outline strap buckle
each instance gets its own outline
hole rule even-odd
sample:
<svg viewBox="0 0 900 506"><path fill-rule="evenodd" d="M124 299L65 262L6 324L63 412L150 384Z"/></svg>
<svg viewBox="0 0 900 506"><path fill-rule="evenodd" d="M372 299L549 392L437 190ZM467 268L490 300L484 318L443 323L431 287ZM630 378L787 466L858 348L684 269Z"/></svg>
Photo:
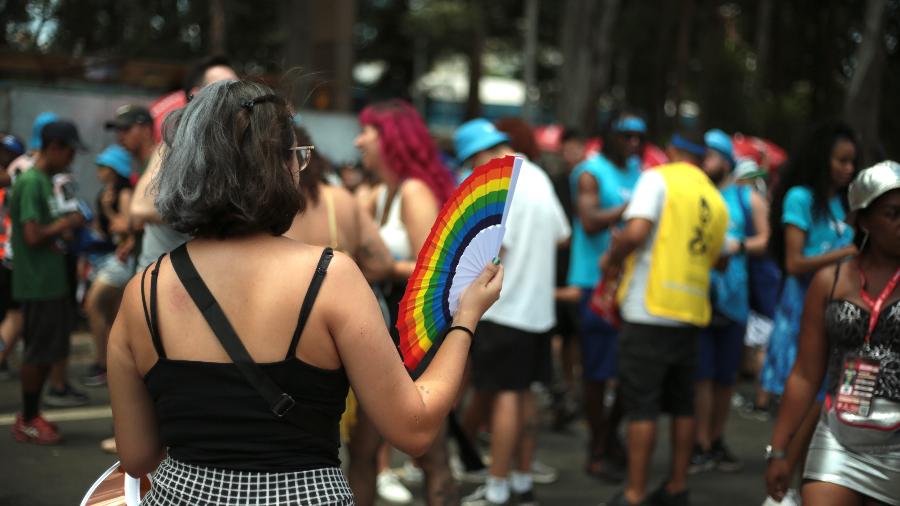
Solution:
<svg viewBox="0 0 900 506"><path fill-rule="evenodd" d="M284 416L289 410L293 408L296 403L294 399L288 394L283 392L275 403L271 408L273 413L280 418Z"/></svg>

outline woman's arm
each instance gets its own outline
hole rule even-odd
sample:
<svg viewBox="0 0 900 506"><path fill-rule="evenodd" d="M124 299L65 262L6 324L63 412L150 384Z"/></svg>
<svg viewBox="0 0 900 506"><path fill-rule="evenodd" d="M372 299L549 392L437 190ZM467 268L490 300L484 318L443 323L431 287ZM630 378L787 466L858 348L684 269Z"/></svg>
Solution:
<svg viewBox="0 0 900 506"><path fill-rule="evenodd" d="M328 327L357 398L381 434L393 445L410 455L421 455L431 446L460 389L470 344L469 334L458 330L449 333L425 373L415 382L410 378L389 336L373 293L357 268L347 257L336 255L329 269L320 300L334 301L325 308ZM465 326L473 331L482 314L498 298L502 281L502 267L490 264L464 293L452 324Z"/></svg>
<svg viewBox="0 0 900 506"><path fill-rule="evenodd" d="M394 261L390 252L381 238L378 227L371 215L361 206L355 204L359 233L359 246L356 253L356 261L368 281L380 281L390 276Z"/></svg>
<svg viewBox="0 0 900 506"><path fill-rule="evenodd" d="M836 266L830 266L818 272L811 283L805 301L799 337L799 348L794 366L786 383L780 410L773 432L771 444L774 451L783 453L811 408L824 379L827 366L828 345L825 334L825 308L834 280ZM770 494L777 499L783 496L787 489L790 474L786 461L782 458L771 460L767 474L767 486Z"/></svg>
<svg viewBox="0 0 900 506"><path fill-rule="evenodd" d="M855 255L858 251L853 244L820 255L808 257L803 255L803 248L806 238L806 232L794 225L788 223L785 227L785 270L790 275L799 275L814 272L847 257Z"/></svg>
<svg viewBox="0 0 900 506"><path fill-rule="evenodd" d="M750 189L751 216L756 234L745 239L745 249L747 253L752 256L761 256L766 253L770 234L769 217L769 210L768 205L764 198L755 191Z"/></svg>
<svg viewBox="0 0 900 506"><path fill-rule="evenodd" d="M134 190L134 197L131 202L130 213L133 219L142 223L160 223L161 219L154 205L155 194L150 192L151 184L160 170L162 151L164 149L161 144L154 152L145 171L141 176Z"/></svg>
<svg viewBox="0 0 900 506"><path fill-rule="evenodd" d="M409 238L411 255L416 259L440 211L437 200L427 186L419 180L412 179L405 181L400 189L401 205L401 219L406 229ZM409 279L415 267L415 260L395 262L392 276L396 279Z"/></svg>
<svg viewBox="0 0 900 506"><path fill-rule="evenodd" d="M135 276L127 286L121 304L121 308L111 330L107 350L110 399L112 408L118 454L124 468L131 476L143 476L155 470L164 455L164 449L160 441L154 405L137 367L130 341L135 336L150 339L140 305L140 276Z"/></svg>

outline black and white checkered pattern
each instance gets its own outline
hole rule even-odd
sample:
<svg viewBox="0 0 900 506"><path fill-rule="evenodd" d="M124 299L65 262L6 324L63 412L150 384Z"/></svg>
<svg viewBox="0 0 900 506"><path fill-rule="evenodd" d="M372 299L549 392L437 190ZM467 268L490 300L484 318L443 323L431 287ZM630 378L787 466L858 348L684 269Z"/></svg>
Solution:
<svg viewBox="0 0 900 506"><path fill-rule="evenodd" d="M280 505L355 505L352 492L340 468L325 468L301 472L273 473L244 472L215 469L183 463L167 457L160 465L153 477L151 491L142 499L141 506L175 506L188 505L207 506L230 505L257 505L261 506Z"/></svg>

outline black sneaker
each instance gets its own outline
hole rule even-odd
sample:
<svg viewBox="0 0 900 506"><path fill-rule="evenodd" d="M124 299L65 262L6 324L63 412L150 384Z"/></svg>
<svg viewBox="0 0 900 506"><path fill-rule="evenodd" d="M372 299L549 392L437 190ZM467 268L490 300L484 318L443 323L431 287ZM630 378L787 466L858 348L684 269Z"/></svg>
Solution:
<svg viewBox="0 0 900 506"><path fill-rule="evenodd" d="M89 404L89 397L84 393L75 389L67 383L62 391L57 391L50 388L44 398L44 404L51 407L75 407Z"/></svg>
<svg viewBox="0 0 900 506"><path fill-rule="evenodd" d="M517 493L513 492L517 506L538 506L538 502L535 495L533 488L523 493Z"/></svg>
<svg viewBox="0 0 900 506"><path fill-rule="evenodd" d="M645 500L648 505L657 506L689 506L688 490L686 489L674 494L669 493L664 483Z"/></svg>
<svg viewBox="0 0 900 506"><path fill-rule="evenodd" d="M710 452L716 469L725 472L737 472L743 469L744 465L742 461L733 454L721 438L714 442Z"/></svg>
<svg viewBox="0 0 900 506"><path fill-rule="evenodd" d="M689 469L688 470L689 474L697 474L703 472L709 471L715 468L716 463L713 457L712 451L703 451L699 445L694 447L694 448L690 463Z"/></svg>
<svg viewBox="0 0 900 506"><path fill-rule="evenodd" d="M107 373L106 369L97 364L93 364L89 367L85 376L82 380L83 384L88 387L99 387L107 385Z"/></svg>

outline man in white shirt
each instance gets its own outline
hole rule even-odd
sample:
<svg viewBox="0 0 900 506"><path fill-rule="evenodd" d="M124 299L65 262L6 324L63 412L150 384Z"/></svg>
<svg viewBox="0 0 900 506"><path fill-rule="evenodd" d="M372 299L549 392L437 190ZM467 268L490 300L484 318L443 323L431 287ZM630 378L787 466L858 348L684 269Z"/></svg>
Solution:
<svg viewBox="0 0 900 506"><path fill-rule="evenodd" d="M517 471L511 472L514 453L522 436L522 406L532 381L548 381L549 334L556 322L554 295L557 244L569 238L570 229L566 215L555 193L551 180L541 168L526 160L521 167L508 217L501 255L505 271L504 289L499 301L484 315L472 344L472 380L477 393L492 400L491 433L491 462L487 483L462 502L467 505L491 505L508 503L511 493L516 493L519 505L535 503L530 475L531 461L520 455ZM508 144L509 138L484 119L474 119L460 126L454 137L458 158L476 167L496 158L516 154Z"/></svg>

